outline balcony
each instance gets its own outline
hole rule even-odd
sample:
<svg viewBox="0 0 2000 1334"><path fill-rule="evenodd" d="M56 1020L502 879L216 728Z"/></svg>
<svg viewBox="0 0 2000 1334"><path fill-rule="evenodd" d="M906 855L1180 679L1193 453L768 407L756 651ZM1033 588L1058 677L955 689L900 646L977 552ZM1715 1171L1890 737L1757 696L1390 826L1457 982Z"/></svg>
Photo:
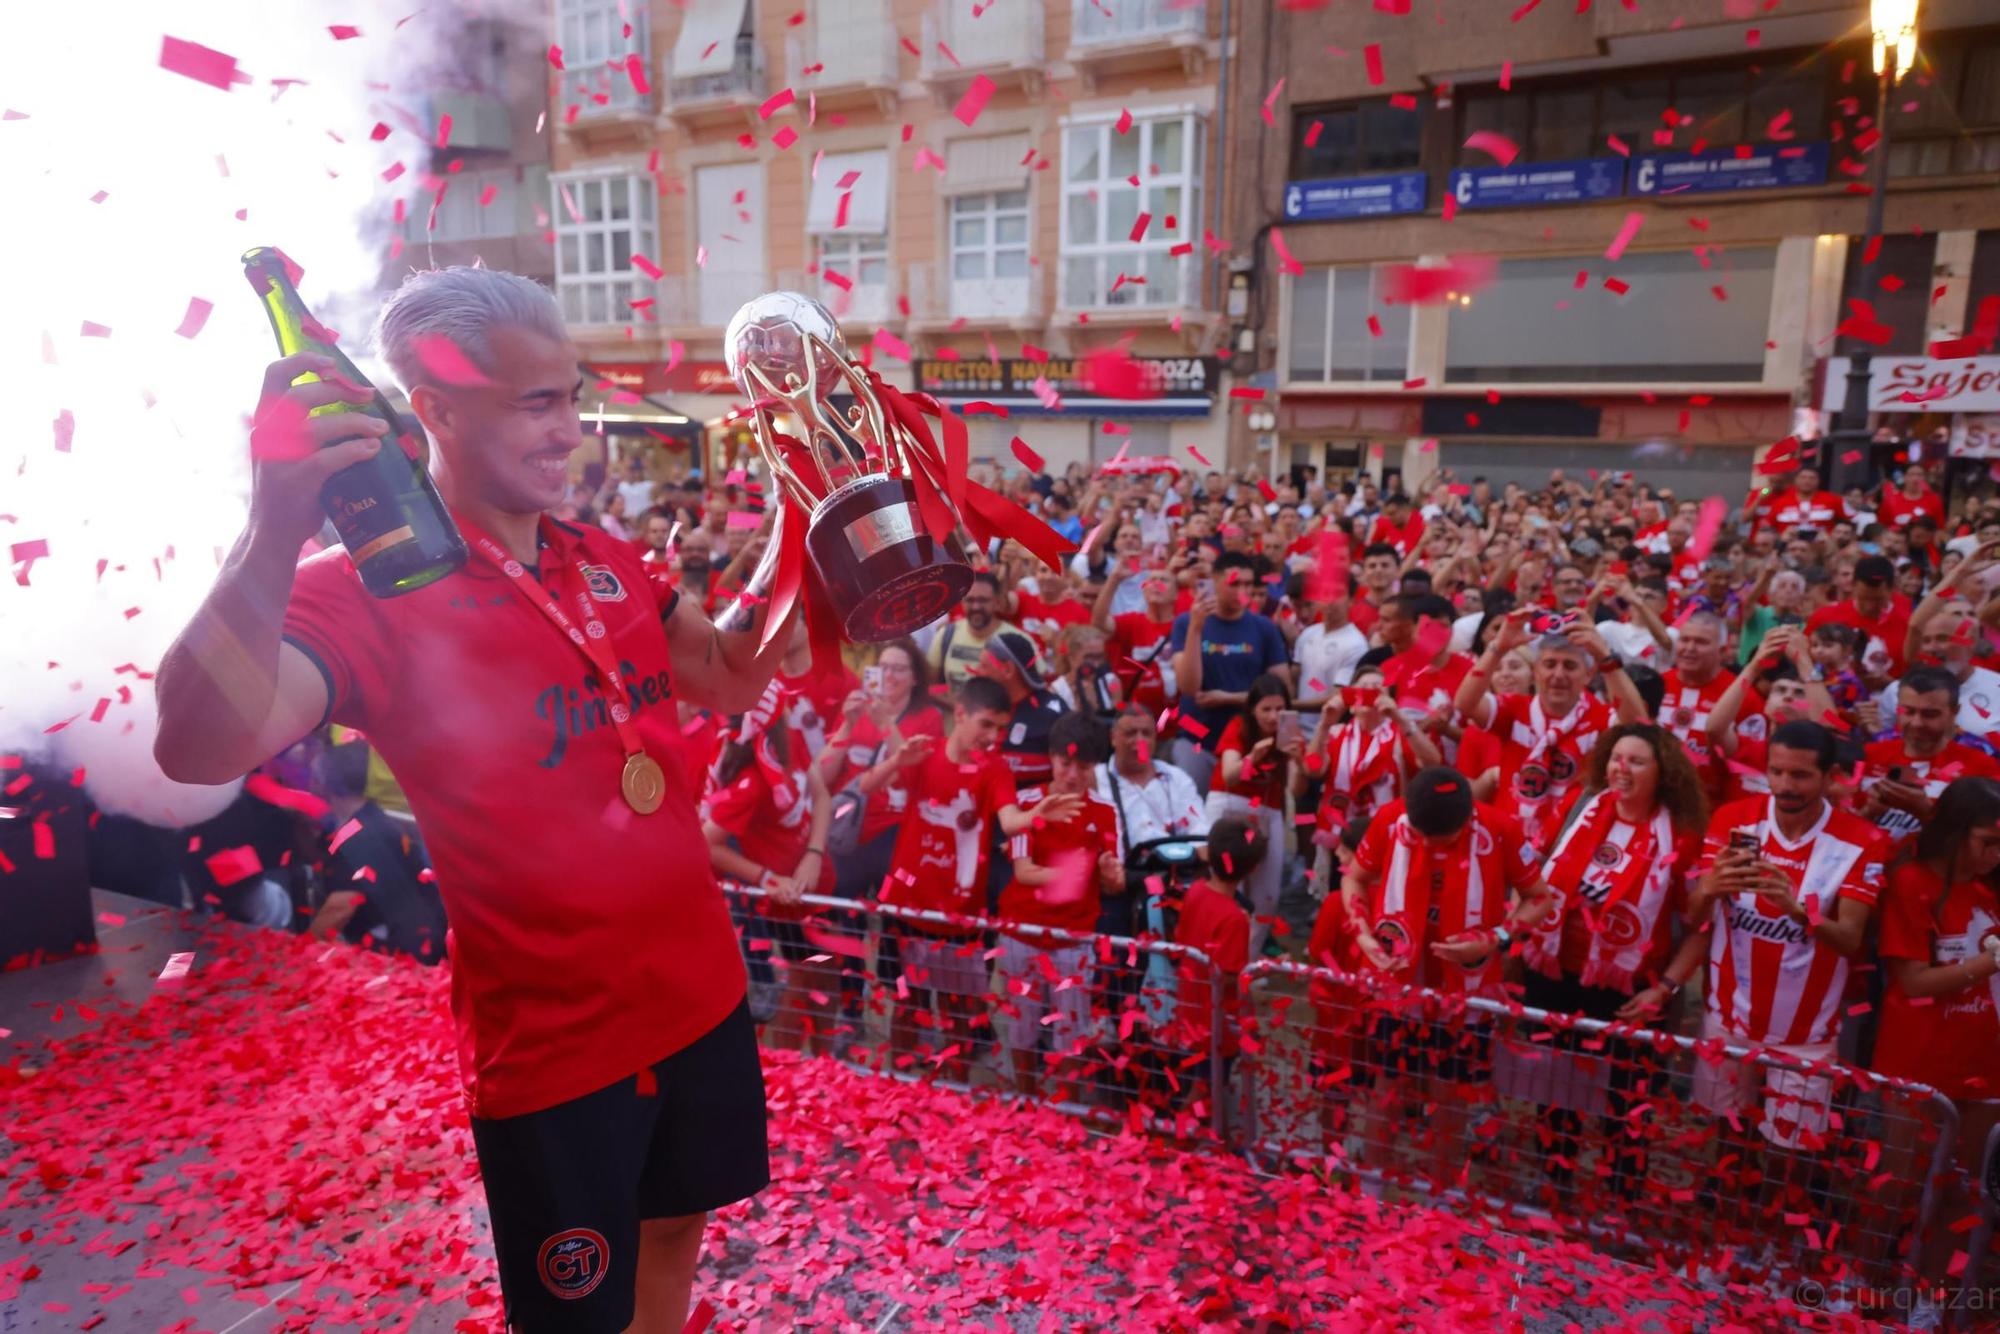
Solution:
<svg viewBox="0 0 2000 1334"><path fill-rule="evenodd" d="M654 116L654 92L638 92L624 68L599 67L566 72L559 87L553 115L570 138L586 143L617 138L651 127ZM455 121L454 140L458 135ZM572 119L570 108L576 108Z"/></svg>
<svg viewBox="0 0 2000 1334"><path fill-rule="evenodd" d="M1068 58L1091 87L1102 75L1178 65L1188 77L1198 76L1211 50L1207 35L1207 5L1199 0L1072 0L1072 24Z"/></svg>
<svg viewBox="0 0 2000 1334"><path fill-rule="evenodd" d="M688 76L676 75L669 80L667 114L675 120L690 124L734 119L746 112L753 116L767 94L764 52L754 36L745 34L734 39L734 49L728 66L714 72Z"/></svg>
<svg viewBox="0 0 2000 1334"><path fill-rule="evenodd" d="M1033 265L1025 275L1009 277L954 278L950 261L909 266L908 278L912 330L933 331L963 329L1028 329L1041 327L1044 322L1044 269Z"/></svg>
<svg viewBox="0 0 2000 1334"><path fill-rule="evenodd" d="M895 110L899 81L899 42L894 27L885 17L879 22L837 24L830 28L814 23L804 35L789 35L786 45L786 67L797 95L803 102L810 93L821 110L868 104L885 113Z"/></svg>
<svg viewBox="0 0 2000 1334"><path fill-rule="evenodd" d="M955 100L977 75L984 74L1001 87L1018 86L1035 96L1040 92L1047 57L1041 3L977 6L974 0L939 0L924 17L920 76L942 100Z"/></svg>
<svg viewBox="0 0 2000 1334"><path fill-rule="evenodd" d="M891 268L881 282L863 282L857 275L843 275L850 279L851 287L845 289L826 279L823 273L809 274L799 270L780 270L777 275L777 289L798 292L812 297L823 305L844 328L869 336L884 325L902 323L902 317L895 289L895 275Z"/></svg>
<svg viewBox="0 0 2000 1334"><path fill-rule="evenodd" d="M1200 270L1194 255L1174 256L1161 249L1141 251L1122 248L1116 251L1069 253L1062 257L1059 295L1052 325L1166 326L1177 331L1192 345L1198 344L1217 323L1220 316L1204 307Z"/></svg>

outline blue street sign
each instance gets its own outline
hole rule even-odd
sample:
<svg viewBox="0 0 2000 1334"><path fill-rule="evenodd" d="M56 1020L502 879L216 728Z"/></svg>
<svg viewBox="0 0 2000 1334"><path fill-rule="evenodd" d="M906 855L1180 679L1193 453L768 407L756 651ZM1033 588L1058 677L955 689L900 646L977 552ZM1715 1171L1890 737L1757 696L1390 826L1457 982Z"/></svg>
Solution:
<svg viewBox="0 0 2000 1334"><path fill-rule="evenodd" d="M1825 141L1799 144L1755 144L1744 157L1731 148L1716 148L1697 154L1683 152L1636 155L1632 160L1631 181L1633 194L1644 195L1765 189L1822 185L1827 180L1829 152Z"/></svg>
<svg viewBox="0 0 2000 1334"><path fill-rule="evenodd" d="M1373 176L1289 182L1285 192L1284 214L1287 221L1316 221L1423 212L1427 203L1427 175L1422 172L1407 172Z"/></svg>
<svg viewBox="0 0 2000 1334"><path fill-rule="evenodd" d="M1624 194L1625 160L1619 156L1540 163L1517 162L1512 165L1453 170L1450 174L1450 188L1459 207L1470 209L1526 206L1616 197Z"/></svg>

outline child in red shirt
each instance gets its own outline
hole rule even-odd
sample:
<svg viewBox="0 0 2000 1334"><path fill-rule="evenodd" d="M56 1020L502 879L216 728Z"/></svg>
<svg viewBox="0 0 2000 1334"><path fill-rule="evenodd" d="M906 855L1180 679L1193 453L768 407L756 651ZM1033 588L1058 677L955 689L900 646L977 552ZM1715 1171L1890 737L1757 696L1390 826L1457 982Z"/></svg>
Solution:
<svg viewBox="0 0 2000 1334"><path fill-rule="evenodd" d="M1250 917L1238 900L1239 892L1267 853L1266 841L1249 820L1232 814L1215 822L1208 835L1208 877L1189 886L1174 935L1174 942L1204 952L1221 987L1223 1078L1236 1055L1238 979L1249 960ZM1183 960L1178 966L1176 1038L1192 1054L1208 1055L1213 1041L1216 1000L1211 991L1209 966ZM1206 1084L1207 1068L1201 1061L1187 1063L1190 1084Z"/></svg>
<svg viewBox="0 0 2000 1334"><path fill-rule="evenodd" d="M721 749L703 805L703 830L715 874L764 891L757 907L781 961L781 1002L766 1038L776 1046L829 1049L833 1008L839 992L838 964L809 962L817 952L807 942L802 925L812 912L800 903L805 894L831 895L835 872L824 851L831 799L818 770L785 720L790 694L774 679L755 708L744 715Z"/></svg>
<svg viewBox="0 0 2000 1334"><path fill-rule="evenodd" d="M1051 794L1078 796L1083 806L1066 821L1036 824L1011 838L1014 876L1001 895L999 911L1004 930L999 942L998 971L1002 992L996 1027L1012 1056L1017 1091L1030 1098L1038 1093L1035 1067L1044 1027L1051 1029L1051 1066L1072 1055L1089 1029L1091 938L1098 920L1102 894L1122 894L1126 891L1124 866L1118 850L1117 813L1112 804L1091 796L1095 766L1109 757L1100 727L1085 715L1072 713L1057 720L1050 732ZM1048 927L1070 934L1064 938L1009 927ZM1020 794L1024 801L1041 795L1031 789Z"/></svg>
<svg viewBox="0 0 2000 1334"><path fill-rule="evenodd" d="M952 727L941 748L928 737L894 736L889 758L904 773L912 817L903 822L881 902L897 907L966 917L976 913L983 899L992 823L1011 837L1039 822L1061 822L1082 808L1080 797L1052 792L1026 811L1018 804L1011 772L995 748L1013 710L1004 685L977 675L961 683L954 695ZM939 1064L944 1078L963 1080L973 1027L988 986L978 928L969 925L905 919L896 925L903 971L898 984L899 1001L891 1026L891 1049L901 1053L913 1049L915 1024L936 1026L931 1014L932 993L937 992L950 1057Z"/></svg>

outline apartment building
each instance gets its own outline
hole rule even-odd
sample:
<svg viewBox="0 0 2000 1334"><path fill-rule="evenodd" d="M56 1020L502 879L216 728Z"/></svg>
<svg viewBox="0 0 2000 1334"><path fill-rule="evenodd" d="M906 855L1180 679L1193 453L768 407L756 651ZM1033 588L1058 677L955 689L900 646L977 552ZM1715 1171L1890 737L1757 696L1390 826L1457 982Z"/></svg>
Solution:
<svg viewBox="0 0 2000 1334"><path fill-rule="evenodd" d="M1330 474L1399 471L1413 479L1442 466L1500 481L1637 467L1691 495L1740 493L1756 451L1788 435L1818 438L1844 394L1844 357L1859 331L1876 351L1875 406L1903 429L1949 431L1964 449L2000 439L2000 359L1952 346L2000 288L2000 16L1983 0L1925 0L1919 22L1919 57L1892 92L1886 126L1891 180L1875 290L1859 289L1871 154L1881 146L1866 5L1858 0L1789 0L1783 5L1652 0L1640 6L1381 0L1376 3L1243 11L1231 64L1221 187L1243 300L1228 332L1237 373L1277 395L1274 430L1232 434L1232 458L1277 471L1308 463ZM1859 298L1873 311L1838 335Z"/></svg>
<svg viewBox="0 0 2000 1334"><path fill-rule="evenodd" d="M1214 188L1225 0L554 0L550 106L553 164L548 207L555 240L554 282L580 347L611 388L592 408L607 434L678 446L666 417L689 417L698 437L674 466L739 467L747 444L722 362L722 330L743 301L773 288L808 292L836 313L851 348L894 384L1009 411L970 415L974 457L1012 463L1016 434L1056 469L1072 461L1200 449L1220 458L1227 436L1222 364L1221 258L1202 233L1219 232L1223 200ZM1144 401L1104 398L1082 380L1077 357L1115 343L1147 367Z"/></svg>

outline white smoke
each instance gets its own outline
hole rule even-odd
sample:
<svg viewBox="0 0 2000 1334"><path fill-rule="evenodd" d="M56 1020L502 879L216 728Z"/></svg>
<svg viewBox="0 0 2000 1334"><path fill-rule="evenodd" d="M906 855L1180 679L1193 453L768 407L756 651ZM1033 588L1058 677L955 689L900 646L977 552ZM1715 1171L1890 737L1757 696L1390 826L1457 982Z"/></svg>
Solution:
<svg viewBox="0 0 2000 1334"><path fill-rule="evenodd" d="M246 420L275 344L238 261L251 245L278 245L306 270L304 296L336 328L346 311L369 309L388 255L391 205L430 165L420 79L445 10L391 9L374 0L321 4L298 0L112 0L85 7L12 5L0 64L0 178L8 182L6 282L0 296L0 599L0 752L24 752L86 773L99 805L167 825L198 822L225 806L236 791L172 785L150 760L154 717L150 672L202 596L244 521L249 489ZM224 91L161 67L165 37L226 52L246 79ZM211 307L194 337L178 334L195 301ZM391 186L381 174L397 161L410 173ZM360 36L336 39L333 26L359 28ZM344 328L351 349L366 330Z"/></svg>

